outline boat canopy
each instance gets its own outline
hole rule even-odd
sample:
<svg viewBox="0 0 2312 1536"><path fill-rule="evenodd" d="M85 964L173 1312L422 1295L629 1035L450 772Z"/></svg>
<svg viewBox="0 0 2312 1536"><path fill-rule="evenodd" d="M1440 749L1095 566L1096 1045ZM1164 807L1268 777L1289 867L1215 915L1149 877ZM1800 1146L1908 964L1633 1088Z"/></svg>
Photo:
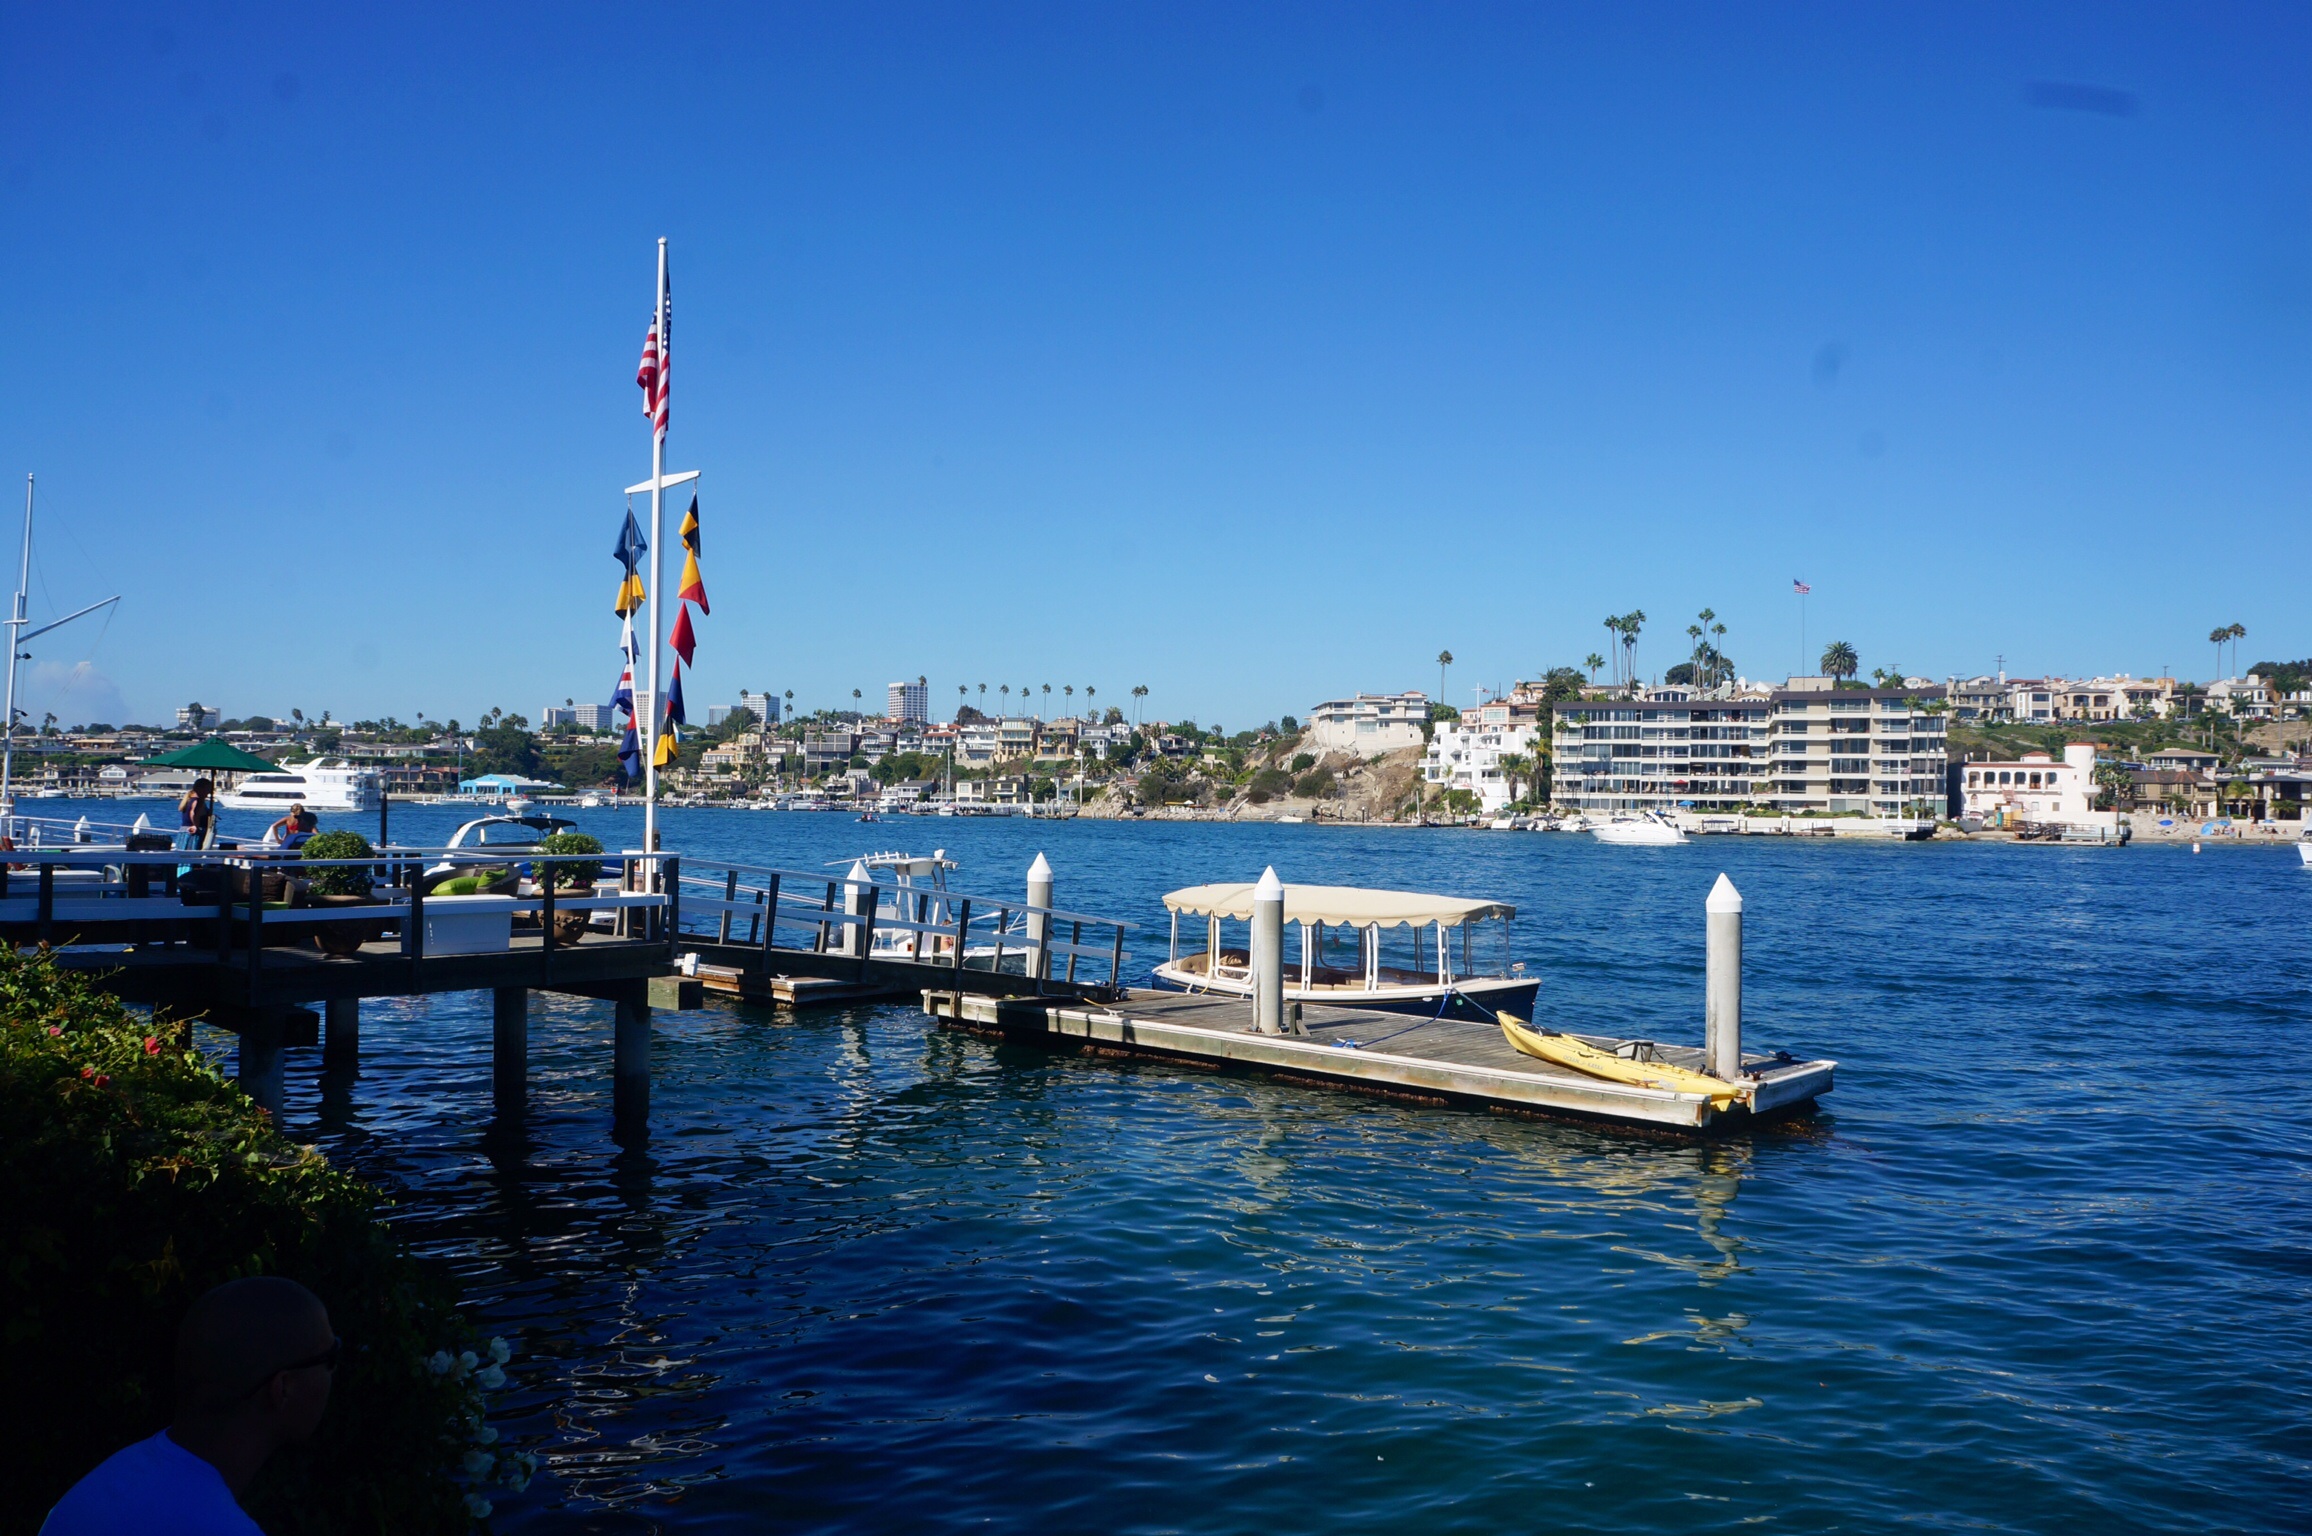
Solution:
<svg viewBox="0 0 2312 1536"><path fill-rule="evenodd" d="M1336 924L1350 926L1456 926L1497 917L1507 919L1515 917L1514 905L1433 894L1352 887L1289 884L1284 887L1284 918L1287 922ZM1222 883L1188 887L1164 895L1164 905L1175 912L1248 921L1252 917L1253 883Z"/></svg>

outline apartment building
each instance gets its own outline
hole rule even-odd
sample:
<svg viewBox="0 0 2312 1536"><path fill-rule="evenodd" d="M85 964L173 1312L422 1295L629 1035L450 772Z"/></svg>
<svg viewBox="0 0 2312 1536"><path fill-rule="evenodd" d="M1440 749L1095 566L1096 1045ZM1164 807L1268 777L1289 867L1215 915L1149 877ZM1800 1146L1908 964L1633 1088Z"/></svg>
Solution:
<svg viewBox="0 0 2312 1536"><path fill-rule="evenodd" d="M1686 808L1722 812L1753 804L1791 813L1948 815L1944 718L1924 706L1943 690L1833 688L1826 679L1791 679L1797 686L1715 698L1679 688L1656 688L1626 700L1561 702L1553 707L1553 799L1565 807L1604 812Z"/></svg>
<svg viewBox="0 0 2312 1536"><path fill-rule="evenodd" d="M1303 748L1318 755L1333 752L1352 752L1364 757L1376 757L1401 748L1425 744L1424 727L1430 719L1430 700L1418 690L1394 695L1355 694L1349 698L1322 702L1311 709Z"/></svg>
<svg viewBox="0 0 2312 1536"><path fill-rule="evenodd" d="M1535 786L1538 780L1537 748L1542 736L1535 709L1497 701L1466 712L1458 722L1444 722L1436 725L1421 766L1425 783L1443 790L1464 790L1476 795L1484 812L1497 813L1517 798L1516 789ZM1529 762L1512 773L1503 759L1526 758Z"/></svg>
<svg viewBox="0 0 2312 1536"><path fill-rule="evenodd" d="M928 697L928 685L921 681L908 682L898 681L887 684L887 717L890 721L911 723L919 727L929 723Z"/></svg>
<svg viewBox="0 0 2312 1536"><path fill-rule="evenodd" d="M780 720L780 696L775 692L757 692L741 690L739 694L739 705L755 714L759 722L768 725L776 725Z"/></svg>
<svg viewBox="0 0 2312 1536"><path fill-rule="evenodd" d="M586 703L577 705L572 710L572 723L580 728L590 730L609 730L615 728L617 711L609 704Z"/></svg>

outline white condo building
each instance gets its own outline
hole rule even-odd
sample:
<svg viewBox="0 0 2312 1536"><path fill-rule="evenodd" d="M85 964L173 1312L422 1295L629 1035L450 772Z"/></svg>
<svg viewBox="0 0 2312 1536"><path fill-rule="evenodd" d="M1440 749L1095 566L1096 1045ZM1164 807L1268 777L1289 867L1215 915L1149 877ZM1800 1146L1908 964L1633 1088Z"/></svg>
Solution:
<svg viewBox="0 0 2312 1536"><path fill-rule="evenodd" d="M1590 811L1734 810L1753 804L1789 812L1895 816L1948 814L1945 775L1947 748L1943 716L1924 707L1942 690L1832 688L1828 679L1794 678L1791 687L1721 698L1673 687L1651 689L1637 699L1566 701L1553 706L1553 799L1560 805Z"/></svg>
<svg viewBox="0 0 2312 1536"><path fill-rule="evenodd" d="M1307 749L1321 755L1331 752L1352 752L1365 757L1377 757L1401 748L1423 746L1431 707L1426 695L1415 690L1395 695L1356 694L1351 698L1321 702L1310 711L1305 742Z"/></svg>
<svg viewBox="0 0 2312 1536"><path fill-rule="evenodd" d="M1969 761L1963 765L1962 814L2038 823L2091 824L2096 746L2091 743L2070 743L2060 763L2043 753L2026 754L2016 761Z"/></svg>
<svg viewBox="0 0 2312 1536"><path fill-rule="evenodd" d="M780 720L780 696L773 691L755 692L741 690L739 697L740 707L746 708L756 716L758 723L775 726Z"/></svg>
<svg viewBox="0 0 2312 1536"><path fill-rule="evenodd" d="M911 723L920 726L929 724L928 685L924 681L910 682L892 682L887 685L887 717L890 721Z"/></svg>
<svg viewBox="0 0 2312 1536"><path fill-rule="evenodd" d="M1476 795L1484 812L1497 814L1515 799L1511 774L1503 768L1503 758L1525 757L1530 765L1514 775L1518 785L1530 790L1538 781L1537 748L1542 731L1532 712L1497 702L1471 709L1458 721L1437 724L1422 764L1424 782L1446 790L1463 789Z"/></svg>

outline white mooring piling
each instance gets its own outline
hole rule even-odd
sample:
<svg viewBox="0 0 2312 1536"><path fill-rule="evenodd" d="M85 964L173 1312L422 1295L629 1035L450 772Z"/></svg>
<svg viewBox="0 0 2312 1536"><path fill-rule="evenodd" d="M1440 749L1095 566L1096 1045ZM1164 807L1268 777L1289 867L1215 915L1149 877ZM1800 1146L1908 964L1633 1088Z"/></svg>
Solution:
<svg viewBox="0 0 2312 1536"><path fill-rule="evenodd" d="M1050 918L1042 912L1031 911L1028 915L1029 976L1048 979L1050 972ZM1031 908L1049 909L1053 903L1054 881L1053 870L1040 850L1026 876L1026 901Z"/></svg>
<svg viewBox="0 0 2312 1536"><path fill-rule="evenodd" d="M1722 872L1706 899L1706 1023L1705 1054L1708 1073L1727 1081L1737 1081L1741 1073L1742 924L1743 899L1728 877Z"/></svg>
<svg viewBox="0 0 2312 1536"><path fill-rule="evenodd" d="M1284 1033L1283 984L1283 924L1284 888L1272 867L1266 868L1254 891L1250 927L1249 957L1252 974L1255 1028L1259 1033L1273 1035Z"/></svg>
<svg viewBox="0 0 2312 1536"><path fill-rule="evenodd" d="M843 897L843 911L853 918L865 917L872 909L877 899L870 872L862 860L855 860L846 875ZM838 953L865 957L870 937L863 922L844 923Z"/></svg>

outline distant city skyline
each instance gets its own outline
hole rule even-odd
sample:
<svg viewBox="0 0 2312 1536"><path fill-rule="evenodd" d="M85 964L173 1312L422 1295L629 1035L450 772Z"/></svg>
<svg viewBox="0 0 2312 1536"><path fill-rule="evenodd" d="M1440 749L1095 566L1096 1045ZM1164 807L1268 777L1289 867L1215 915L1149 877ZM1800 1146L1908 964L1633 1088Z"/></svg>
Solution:
<svg viewBox="0 0 2312 1536"><path fill-rule="evenodd" d="M403 719L610 694L618 661L611 544L650 452L634 383L659 235L670 239L677 314L669 467L696 468L715 601L686 690L699 709L773 675L804 710L866 700L936 658L969 679L1092 680L1126 712L1252 725L1345 693L1437 687L1435 655L1451 649L1450 704L1603 650L1602 615L1645 609L1637 667L1658 677L1705 606L1746 676L1803 673L1829 639L1915 673L2211 674L2210 628L2243 623L2239 662L2312 654L2299 566L2312 483L2311 17L2274 5L2202 15L2099 5L1968 11L1316 7L873 11L774 6L733 13L232 10L166 4L135 13L52 7L14 14L0 78L0 269L25 363L0 379L0 470L40 475L35 620L120 591L120 609L36 642L22 682L30 719L166 721L181 704ZM683 83L633 107L644 53Z"/></svg>

